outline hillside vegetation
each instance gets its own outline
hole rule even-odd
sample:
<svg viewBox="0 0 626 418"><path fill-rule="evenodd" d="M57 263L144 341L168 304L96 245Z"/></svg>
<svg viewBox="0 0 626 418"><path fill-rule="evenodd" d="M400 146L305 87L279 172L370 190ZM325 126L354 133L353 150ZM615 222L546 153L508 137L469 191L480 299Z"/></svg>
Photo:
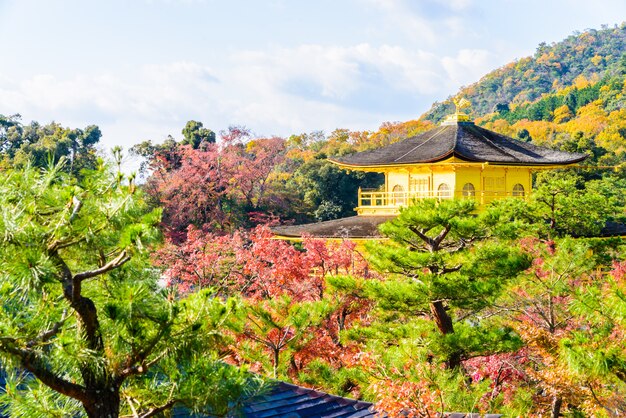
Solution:
<svg viewBox="0 0 626 418"><path fill-rule="evenodd" d="M569 151L586 152L591 155L589 164L616 165L623 161L626 144L625 76L626 72L626 23L618 27L596 30L592 29L571 36L560 42L549 45L541 43L534 56L521 59L489 73L476 83L461 89L457 95L468 98L472 104L472 113L477 123L489 129L524 140ZM436 123L454 111L452 99L436 104L420 118Z"/></svg>

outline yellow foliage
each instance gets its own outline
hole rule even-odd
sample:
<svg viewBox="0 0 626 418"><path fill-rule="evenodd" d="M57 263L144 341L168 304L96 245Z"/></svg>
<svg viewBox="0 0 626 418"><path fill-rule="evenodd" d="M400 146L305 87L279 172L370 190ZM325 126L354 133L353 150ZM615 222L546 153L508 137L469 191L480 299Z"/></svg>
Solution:
<svg viewBox="0 0 626 418"><path fill-rule="evenodd" d="M571 120L565 124L565 131L573 135L577 132L582 132L584 135L589 137L597 135L605 129L608 123L608 118L605 111L602 108L602 102L598 100L590 103L577 110L577 117Z"/></svg>
<svg viewBox="0 0 626 418"><path fill-rule="evenodd" d="M515 123L512 126L514 133L524 129L528 130L529 134L533 138L533 142L539 145L542 145L548 142L553 137L556 132L556 123L545 121L530 121L527 119L523 119Z"/></svg>
<svg viewBox="0 0 626 418"><path fill-rule="evenodd" d="M579 89L581 89L591 85L591 82L582 74L581 74L575 78L572 84L574 86Z"/></svg>
<svg viewBox="0 0 626 418"><path fill-rule="evenodd" d="M573 115L571 111L567 105L562 105L554 110L554 116L553 121L558 124L561 123L565 122L569 120L573 117Z"/></svg>
<svg viewBox="0 0 626 418"><path fill-rule="evenodd" d="M596 54L595 56L590 59L590 60L593 64L597 66L598 65L603 62L603 57L601 56Z"/></svg>
<svg viewBox="0 0 626 418"><path fill-rule="evenodd" d="M306 162L314 159L315 155L314 151L310 149L303 150L295 148L291 149L289 149L286 154L287 159L301 159Z"/></svg>
<svg viewBox="0 0 626 418"><path fill-rule="evenodd" d="M626 152L626 139L624 136L626 133L626 109L620 109L610 113L608 117L608 126L597 136L596 141L598 145L618 154Z"/></svg>

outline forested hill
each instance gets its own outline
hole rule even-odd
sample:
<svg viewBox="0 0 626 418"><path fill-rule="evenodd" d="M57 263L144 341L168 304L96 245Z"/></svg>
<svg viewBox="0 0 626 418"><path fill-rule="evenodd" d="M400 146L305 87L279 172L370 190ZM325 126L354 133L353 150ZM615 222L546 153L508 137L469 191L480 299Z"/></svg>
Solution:
<svg viewBox="0 0 626 418"><path fill-rule="evenodd" d="M573 85L580 76L591 81L598 81L606 77L612 77L623 70L626 51L626 22L613 28L604 27L600 30L589 29L582 33L576 33L560 42L549 45L543 43L539 45L534 56L524 58L506 65L484 76L480 81L460 90L459 94L472 101L474 116L484 116L500 107L520 105L531 103L550 93L556 93L566 87ZM437 123L454 109L451 100L434 103L431 109L421 117Z"/></svg>

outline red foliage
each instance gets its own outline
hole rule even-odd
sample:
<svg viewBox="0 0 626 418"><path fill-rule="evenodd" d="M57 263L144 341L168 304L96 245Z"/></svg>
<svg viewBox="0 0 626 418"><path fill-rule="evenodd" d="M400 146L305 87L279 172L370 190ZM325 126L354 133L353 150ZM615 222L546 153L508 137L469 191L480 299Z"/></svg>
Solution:
<svg viewBox="0 0 626 418"><path fill-rule="evenodd" d="M425 379L418 382L408 380L388 378L375 383L372 387L374 393L379 400L376 405L377 409L386 412L389 417L405 417L409 418L434 417L441 416L439 412L443 409L441 401L439 389L430 387L429 382Z"/></svg>
<svg viewBox="0 0 626 418"><path fill-rule="evenodd" d="M154 260L156 264L165 268L165 277L183 293L206 287L212 287L221 295L241 295L254 305L265 306L265 301L275 300L282 296L287 296L294 302L320 300L325 297L334 307L323 319L321 323L309 325L306 334L314 336L303 340L292 348L293 354L289 360L289 374L295 377L299 371L314 359L321 359L338 368L349 364L358 351L355 345L343 346L339 340L340 331L347 328L355 321L365 321L372 303L353 295L337 294L325 295L325 276L329 274L349 274L362 277L370 276L367 263L352 241L333 242L307 237L303 240L301 251L289 242L275 239L267 226L259 226L249 231L238 231L231 235L218 235L190 226L187 231L187 239L179 245L171 242L155 254ZM291 341L290 328L285 326L261 335L257 329L254 335L248 327L237 337L255 341L265 347L268 352L277 352L283 349L280 341ZM233 346L233 360L242 363L244 353L238 353L237 346Z"/></svg>
<svg viewBox="0 0 626 418"><path fill-rule="evenodd" d="M242 267L243 274L250 278L250 287L245 295L252 298L270 298L285 294L290 296L297 300L310 300L315 298L315 289L321 286L320 281L317 277L308 274L310 269L302 253L285 241L273 239L273 235L269 228L260 226L251 231L247 237L249 242L237 250L237 260Z"/></svg>
<svg viewBox="0 0 626 418"><path fill-rule="evenodd" d="M241 223L241 218L250 221L249 212L255 212L280 204L268 191L269 184L274 167L284 161L285 141L279 138L256 139L246 143L242 142L250 136L244 128L231 127L228 131L223 133L221 144L203 143L197 150L187 145L178 145L172 149L163 150L155 155L151 165L153 172L146 185L146 189L153 199L164 208L163 223L169 237L180 243L184 240L187 227L191 224L209 231L230 231Z"/></svg>
<svg viewBox="0 0 626 418"><path fill-rule="evenodd" d="M621 283L624 281L624 277L626 276L626 261L618 262L619 261L614 261L612 266L613 268L610 273L616 281L616 282Z"/></svg>
<svg viewBox="0 0 626 418"><path fill-rule="evenodd" d="M487 379L490 381L491 392L487 393L483 398L485 406L499 394L503 394L505 403L511 402L514 398L517 387L521 384L527 383L530 379L525 370L529 361L528 350L524 348L513 353L505 353L473 358L464 362L463 365L466 371L475 383Z"/></svg>
<svg viewBox="0 0 626 418"><path fill-rule="evenodd" d="M230 236L207 233L190 225L186 233L187 238L184 242L177 244L169 242L155 254L153 260L155 265L166 268L164 275L170 285L176 285L180 291L185 292L211 287L221 294L231 294L238 291L244 291L249 286L246 282L246 278L242 275L236 257L238 248L242 247L243 239L240 233L236 233Z"/></svg>
<svg viewBox="0 0 626 418"><path fill-rule="evenodd" d="M305 237L302 245L304 250L300 251L288 242L275 239L268 226L259 226L247 232L238 231L230 235L216 235L191 226L187 230L187 239L179 244L170 242L155 254L154 260L157 265L165 268L165 277L182 291L186 292L209 286L226 295L240 294L247 298L258 299L267 299L287 294L296 301L321 299L324 295L325 286L324 277L328 274L350 274L366 277L369 273L366 261L356 249L356 245L349 241L333 242Z"/></svg>

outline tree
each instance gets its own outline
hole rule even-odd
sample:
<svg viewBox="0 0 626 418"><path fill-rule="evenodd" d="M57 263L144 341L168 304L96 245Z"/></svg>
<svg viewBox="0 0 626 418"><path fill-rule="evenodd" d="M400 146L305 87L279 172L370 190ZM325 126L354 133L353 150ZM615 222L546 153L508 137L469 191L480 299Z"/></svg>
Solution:
<svg viewBox="0 0 626 418"><path fill-rule="evenodd" d="M294 303L290 297L284 296L273 299L253 302L249 300L243 312L244 316L240 325L240 336L259 344L270 353L272 377L276 378L281 367L285 362L280 360L286 350L293 352L297 345L302 343L301 339L309 339L314 338L313 327L320 319L323 308L320 303L308 302ZM249 355L248 350L239 350L242 355Z"/></svg>
<svg viewBox="0 0 626 418"><path fill-rule="evenodd" d="M357 205L358 187L374 188L378 186L382 180L378 174L374 173L353 172L347 173L328 161L321 159L315 159L301 164L289 180L289 186L300 195L307 210L311 214L316 213L318 220L327 220L328 218L350 216L354 214L354 209ZM331 208L329 217L327 208Z"/></svg>
<svg viewBox="0 0 626 418"><path fill-rule="evenodd" d="M182 131L184 139L181 143L192 146L195 149L199 148L202 142L212 143L216 143L216 136L214 132L209 129L203 127L202 122L191 120L186 123L186 124Z"/></svg>
<svg viewBox="0 0 626 418"><path fill-rule="evenodd" d="M370 293L381 309L401 313L408 322L420 317L432 319L440 335L440 352L448 368L453 369L459 367L463 359L495 349L489 344L500 345L501 331L495 331L497 336L478 326L477 313L492 303L499 294L506 282L528 266L527 258L517 250L497 241L482 245L475 245L489 236L489 230L483 220L474 216L475 202L470 200L443 200L428 199L415 202L402 210L397 218L382 225L380 230L390 241L369 245L370 260L379 271L396 275L395 279L371 282ZM462 318L474 318L472 325L468 320L455 321L454 314Z"/></svg>
<svg viewBox="0 0 626 418"><path fill-rule="evenodd" d="M594 265L592 256L587 244L569 238L543 242L536 238L525 238L519 243L533 258L533 265L513 283L503 298L507 302L499 301L498 306L501 310L504 305L511 314L513 328L523 337L526 347L528 360L524 367L532 382L543 388L543 395L535 397L536 409L546 412L542 405L547 397L552 417L557 418L561 413L561 409L568 405L573 409L577 408L588 395L588 385L591 379L584 380L576 377L565 361L562 345L576 327L585 325L575 320L571 307L575 287L584 287L586 282L593 280L590 274Z"/></svg>
<svg viewBox="0 0 626 418"><path fill-rule="evenodd" d="M12 416L50 416L50 407L59 416L81 415L80 406L88 417L117 417L121 411L148 418L180 402L198 410L219 410L245 392L247 379L237 371L227 371L215 353L220 343L220 327L232 310L231 305L203 291L180 300L173 291L158 286L158 276L146 261L147 246L156 239L160 210L148 211L133 183L122 183L122 177L104 169L87 173L79 179L66 175L62 158L59 164L43 170L28 167L22 171L7 170L0 175L0 267L2 308L0 312L0 358L10 377L2 402ZM224 384L233 386L233 397L211 398L212 404L204 405L211 396L197 392L198 381L192 370L205 371L211 380L224 378Z"/></svg>
<svg viewBox="0 0 626 418"><path fill-rule="evenodd" d="M46 125L41 125L35 121L26 126L21 125L19 114L7 117L0 115L0 156L4 161L4 165L18 167L23 167L29 164L44 168L50 160L57 162L64 156L70 163L64 165L64 169L76 176L84 169L95 169L98 164L95 147L101 138L101 131L96 125L90 125L83 129L72 129L63 127L59 124L53 122Z"/></svg>
<svg viewBox="0 0 626 418"><path fill-rule="evenodd" d="M286 206L280 190L280 181L275 188L275 170L284 160L285 142L281 137L249 139L250 133L242 127L231 127L223 133L219 144L205 140L197 147L185 140L178 142L171 138L161 145L153 145L149 140L134 147L133 153L148 159L152 173L146 183L145 188L153 204L164 208L163 225L168 235L182 242L189 224L213 232L231 232L242 226L250 227L257 224L259 219L271 217L275 212L283 213Z"/></svg>
<svg viewBox="0 0 626 418"><path fill-rule="evenodd" d="M528 200L508 199L492 202L492 214L498 213L500 229L510 229L514 226L518 227L518 231L512 234L526 234L545 239L567 236L598 236L608 221L621 221L623 217L623 208L626 202L626 193L623 185L624 181L614 177L608 176L598 179L586 181L582 176L565 170L540 172L537 176L536 187Z"/></svg>

